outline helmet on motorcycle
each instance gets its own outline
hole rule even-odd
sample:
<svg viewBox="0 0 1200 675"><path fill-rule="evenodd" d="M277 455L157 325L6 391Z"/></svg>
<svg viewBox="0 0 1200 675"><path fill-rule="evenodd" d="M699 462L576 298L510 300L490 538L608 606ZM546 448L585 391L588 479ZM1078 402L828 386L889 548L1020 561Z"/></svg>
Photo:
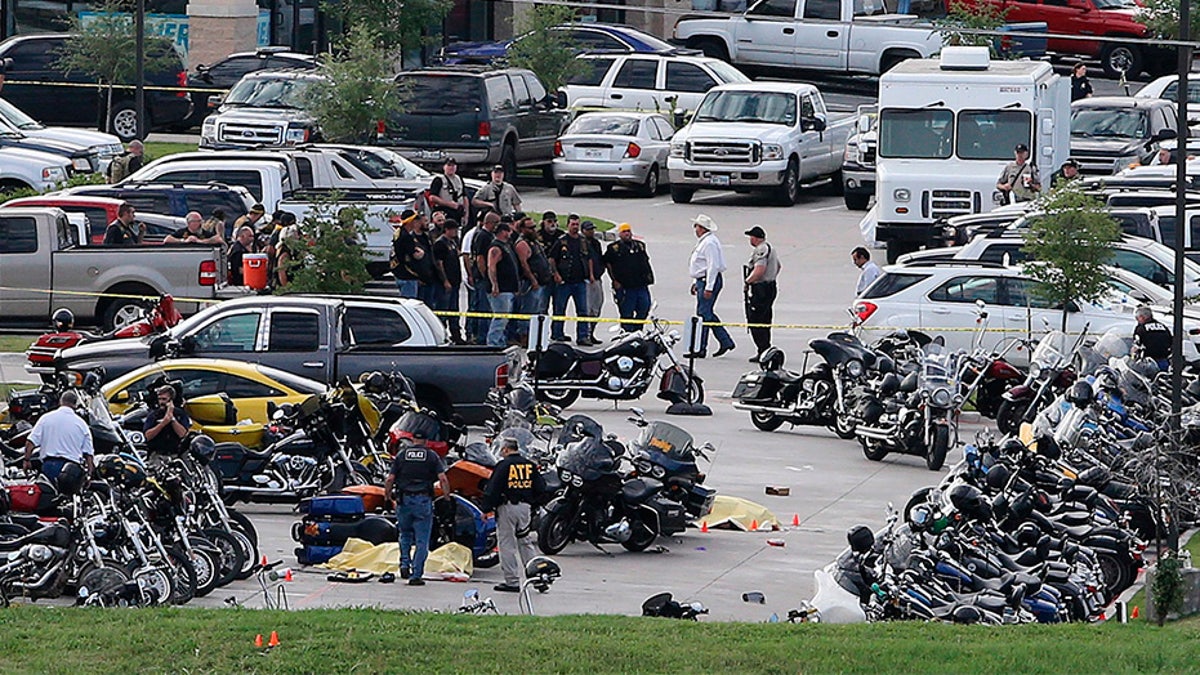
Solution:
<svg viewBox="0 0 1200 675"><path fill-rule="evenodd" d="M540 592L546 592L552 583L561 576L561 568L553 559L543 556L536 556L526 564L525 574L531 585Z"/></svg>
<svg viewBox="0 0 1200 675"><path fill-rule="evenodd" d="M52 325L56 331L61 332L71 330L74 326L74 315L69 309L63 308L59 308L52 314Z"/></svg>
<svg viewBox="0 0 1200 675"><path fill-rule="evenodd" d="M82 488L86 479L86 473L81 465L73 462L69 462L64 465L57 479L57 488L60 493L67 496L71 496L77 494Z"/></svg>
<svg viewBox="0 0 1200 675"><path fill-rule="evenodd" d="M97 475L109 482L114 484L119 482L124 468L124 462L118 455L108 455L101 457L97 464L96 471Z"/></svg>
<svg viewBox="0 0 1200 675"><path fill-rule="evenodd" d="M852 551L861 554L871 550L874 545L875 540L874 535L870 528L864 525L858 525L849 529L847 533L847 541Z"/></svg>
<svg viewBox="0 0 1200 675"><path fill-rule="evenodd" d="M211 461L215 454L215 443L211 437L202 434L194 437L189 444L189 450L192 456L203 463L207 463Z"/></svg>
<svg viewBox="0 0 1200 675"><path fill-rule="evenodd" d="M1149 380L1153 380L1161 372L1155 360L1146 357L1129 361L1129 366L1131 370Z"/></svg>
<svg viewBox="0 0 1200 675"><path fill-rule="evenodd" d="M1023 442L1017 438L1010 438L1000 445L1000 456L1015 457L1019 456L1025 452L1027 448Z"/></svg>
<svg viewBox="0 0 1200 675"><path fill-rule="evenodd" d="M381 394L387 392L387 379L380 371L371 371L360 375L360 383L364 385L365 390L370 393Z"/></svg>
<svg viewBox="0 0 1200 675"><path fill-rule="evenodd" d="M785 355L783 351L775 347L768 347L759 357L759 363L763 370L770 371L778 370L783 368L785 361Z"/></svg>
<svg viewBox="0 0 1200 675"><path fill-rule="evenodd" d="M1066 400L1070 403L1081 408L1089 406L1094 401L1094 392L1091 384L1084 380L1080 380L1071 386L1066 395Z"/></svg>
<svg viewBox="0 0 1200 675"><path fill-rule="evenodd" d="M1011 476L1011 472L1007 466L1003 464L998 464L991 467L986 475L986 484L988 489L993 492L998 492L1002 490L1007 486Z"/></svg>
<svg viewBox="0 0 1200 675"><path fill-rule="evenodd" d="M1094 378L1095 382L1095 388L1101 391L1112 394L1118 392L1119 380L1119 376L1113 368L1105 366L1097 370Z"/></svg>
<svg viewBox="0 0 1200 675"><path fill-rule="evenodd" d="M982 621L983 616L979 609L970 605L960 605L952 610L952 621L956 624L971 625L978 624Z"/></svg>
<svg viewBox="0 0 1200 675"><path fill-rule="evenodd" d="M1009 509L1010 513L1014 520L1019 521L1027 519L1033 513L1033 500L1029 494L1022 494L1010 502Z"/></svg>
<svg viewBox="0 0 1200 675"><path fill-rule="evenodd" d="M909 511L908 520L910 528L915 532L919 532L924 530L930 525L933 519L933 509L927 504L917 504Z"/></svg>
<svg viewBox="0 0 1200 675"><path fill-rule="evenodd" d="M884 397L891 397L899 390L901 383L901 379L895 372L888 372L882 379L880 383L880 394Z"/></svg>
<svg viewBox="0 0 1200 675"><path fill-rule="evenodd" d="M963 516L975 520L985 520L991 518L990 505L984 500L981 492L975 486L963 484L955 486L950 492L950 500L953 505Z"/></svg>
<svg viewBox="0 0 1200 675"><path fill-rule="evenodd" d="M536 404L536 399L532 387L524 386L516 386L508 395L508 405L514 410L525 412L533 410Z"/></svg>
<svg viewBox="0 0 1200 675"><path fill-rule="evenodd" d="M1041 531L1034 523L1022 523L1017 529L1015 533L1015 537L1020 545L1030 548L1036 545L1041 536Z"/></svg>

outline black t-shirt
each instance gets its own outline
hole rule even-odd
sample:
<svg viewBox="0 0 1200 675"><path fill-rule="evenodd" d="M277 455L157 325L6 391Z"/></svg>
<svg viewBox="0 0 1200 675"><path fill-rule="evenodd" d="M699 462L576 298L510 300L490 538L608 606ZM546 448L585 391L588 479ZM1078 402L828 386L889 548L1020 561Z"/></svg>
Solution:
<svg viewBox="0 0 1200 675"><path fill-rule="evenodd" d="M175 432L173 425L168 425L153 439L147 440L147 447L149 451L162 454L177 454L182 437ZM148 431L159 424L162 420L166 413L166 408L157 407L149 411L143 425L143 432ZM181 407L176 406L174 412L174 418L187 430L191 423L186 411Z"/></svg>
<svg viewBox="0 0 1200 675"><path fill-rule="evenodd" d="M462 283L462 270L459 255L459 244L457 240L443 236L438 238L433 245L433 253L435 260L441 262L444 273L445 279L455 286Z"/></svg>
<svg viewBox="0 0 1200 675"><path fill-rule="evenodd" d="M254 253L255 251L251 249L247 249L240 241L235 241L230 248L228 256L228 261L231 283L238 286L243 285L243 258L246 253Z"/></svg>
<svg viewBox="0 0 1200 675"><path fill-rule="evenodd" d="M633 240L626 242L618 240L609 244L604 256L604 263L609 266L613 280L625 288L640 288L654 284L654 277L645 245L642 241Z"/></svg>
<svg viewBox="0 0 1200 675"><path fill-rule="evenodd" d="M103 243L106 245L136 245L141 243L141 238L140 229L136 222L126 225L119 220L115 220L107 226Z"/></svg>
<svg viewBox="0 0 1200 675"><path fill-rule="evenodd" d="M587 266L588 262L588 253L583 237L562 236L550 247L548 255L555 263L556 269L564 283L574 283L588 280Z"/></svg>
<svg viewBox="0 0 1200 675"><path fill-rule="evenodd" d="M393 461L391 472L394 476L394 495L413 494L433 495L433 484L438 480L438 476L447 470L441 457L424 445L412 445L399 449Z"/></svg>
<svg viewBox="0 0 1200 675"><path fill-rule="evenodd" d="M484 491L484 506L488 511L500 505L514 503L534 504L539 502L546 489L544 479L533 462L518 454L511 454L502 459L495 467Z"/></svg>
<svg viewBox="0 0 1200 675"><path fill-rule="evenodd" d="M415 233L405 230L393 242L394 256L398 266L392 270L397 279L410 280L416 280L426 283L432 283L436 281L436 276L433 259L432 246L426 233ZM417 256L418 251L423 252L421 256Z"/></svg>
<svg viewBox="0 0 1200 675"><path fill-rule="evenodd" d="M598 239L592 238L582 237L587 247L588 257L592 272L596 280L600 280L604 273L602 245Z"/></svg>
<svg viewBox="0 0 1200 675"><path fill-rule="evenodd" d="M1134 333L1136 340L1142 345L1145 356L1155 360L1161 360L1170 358L1172 342L1172 336L1167 326L1156 320L1151 320L1136 326Z"/></svg>
<svg viewBox="0 0 1200 675"><path fill-rule="evenodd" d="M1093 93L1093 88L1086 76L1077 78L1073 76L1071 81L1072 89L1071 100L1074 101L1085 98Z"/></svg>

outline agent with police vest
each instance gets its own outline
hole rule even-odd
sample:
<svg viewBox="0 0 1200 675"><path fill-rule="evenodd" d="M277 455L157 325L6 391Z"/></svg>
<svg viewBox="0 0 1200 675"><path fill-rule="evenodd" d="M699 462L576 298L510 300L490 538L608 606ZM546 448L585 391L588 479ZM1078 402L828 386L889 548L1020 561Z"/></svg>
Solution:
<svg viewBox="0 0 1200 675"><path fill-rule="evenodd" d="M539 501L546 491L545 483L535 464L520 454L517 440L507 437L503 442L502 449L503 458L495 467L483 494L483 503L485 510L495 509L497 541L504 582L495 586L494 590L504 592L518 592L520 588L520 570L537 555L531 532L531 505Z"/></svg>
<svg viewBox="0 0 1200 675"><path fill-rule="evenodd" d="M446 473L446 468L440 456L426 446L424 437L418 432L414 432L413 444L398 449L390 471L385 481L384 491L388 501L395 503L397 524L399 535L401 578L408 578L408 585L415 586L424 585L423 577L424 567L428 555L433 522L433 482L439 482L443 495L450 495L450 486Z"/></svg>

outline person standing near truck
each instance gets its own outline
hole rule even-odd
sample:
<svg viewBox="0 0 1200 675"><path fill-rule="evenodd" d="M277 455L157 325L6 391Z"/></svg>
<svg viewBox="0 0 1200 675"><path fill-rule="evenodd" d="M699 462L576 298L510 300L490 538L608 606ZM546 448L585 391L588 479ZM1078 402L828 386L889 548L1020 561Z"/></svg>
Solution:
<svg viewBox="0 0 1200 675"><path fill-rule="evenodd" d="M1087 76L1087 65L1080 61L1075 63L1072 70L1071 85L1072 85L1071 96L1072 102L1093 96L1093 88Z"/></svg>
<svg viewBox="0 0 1200 675"><path fill-rule="evenodd" d="M441 234L433 245L433 256L440 283L435 298L435 309L447 312L458 312L460 307L459 297L462 280L462 265L459 254L458 223L455 219L447 219L443 222ZM465 344L459 315L442 316L442 320L450 332L452 341L456 344Z"/></svg>
<svg viewBox="0 0 1200 675"><path fill-rule="evenodd" d="M490 291L487 267L488 252L494 239L494 231L500 222L500 215L494 212L489 212L482 218L482 222L469 232L464 240L464 250L468 255L468 284L470 288L468 299L468 308L470 312L485 313L490 311ZM467 320L468 335L475 344L485 344L491 320L483 317L472 317Z"/></svg>
<svg viewBox="0 0 1200 675"><path fill-rule="evenodd" d="M769 324L765 327L750 327L749 331L756 347L756 354L749 361L756 364L760 357L771 345L771 329L769 325L773 320L773 305L777 297L777 277L781 268L777 253L766 239L766 233L760 226L756 225L745 232L752 247L752 254L745 268L745 312L747 322L753 324Z"/></svg>
<svg viewBox="0 0 1200 675"><path fill-rule="evenodd" d="M134 220L135 208L130 204L124 202L119 205L117 218L109 224L105 232L103 244L107 246L138 245L142 243L145 232L145 227Z"/></svg>
<svg viewBox="0 0 1200 675"><path fill-rule="evenodd" d="M715 312L715 305L723 286L723 276L726 266L720 241L715 234L719 228L712 218L704 214L699 214L693 220L693 228L697 241L689 260L689 274L692 280L691 293L696 296L697 305L696 314L704 321L699 352L686 353L685 358L705 358L710 330L716 337L720 346L713 357L719 357L735 348L735 344L724 325L718 325L722 322Z"/></svg>
<svg viewBox="0 0 1200 675"><path fill-rule="evenodd" d="M1029 147L1023 143L1018 143L1014 149L1015 159L1004 168L996 184L997 189L1006 194L1008 203L1033 201L1041 189L1041 185L1036 166L1029 162L1030 156Z"/></svg>
<svg viewBox="0 0 1200 675"><path fill-rule="evenodd" d="M505 181L505 171L503 166L495 165L491 172L491 181L484 186L476 193L472 203L477 208L490 210L503 215L510 215L520 210L522 201L520 195L512 184Z"/></svg>
<svg viewBox="0 0 1200 675"><path fill-rule="evenodd" d="M431 182L429 201L434 211L445 213L448 218L456 219L460 223L464 222L467 213L468 203L465 190L465 186L461 177L457 175L457 160L453 157L449 157L444 161L442 174L436 175Z"/></svg>

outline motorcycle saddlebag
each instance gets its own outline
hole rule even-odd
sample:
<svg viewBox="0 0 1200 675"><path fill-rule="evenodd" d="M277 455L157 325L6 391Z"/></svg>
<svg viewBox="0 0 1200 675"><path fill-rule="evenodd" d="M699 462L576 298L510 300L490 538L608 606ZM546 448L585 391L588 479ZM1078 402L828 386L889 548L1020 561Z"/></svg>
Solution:
<svg viewBox="0 0 1200 675"><path fill-rule="evenodd" d="M297 507L298 512L315 518L326 517L342 520L359 519L365 514L364 499L358 495L332 495L314 497L302 500Z"/></svg>
<svg viewBox="0 0 1200 675"><path fill-rule="evenodd" d="M659 399L674 403L686 401L687 397L687 377L681 368L670 368L663 372L660 384L660 390L657 396Z"/></svg>
<svg viewBox="0 0 1200 675"><path fill-rule="evenodd" d="M648 504L658 512L659 522L659 534L664 535L670 535L682 532L686 529L688 517L683 505L667 499L661 495L655 495Z"/></svg>
<svg viewBox="0 0 1200 675"><path fill-rule="evenodd" d="M769 402L773 400L779 389L779 377L773 373L761 371L754 371L743 375L738 382L733 391L732 398L741 401L760 401Z"/></svg>
<svg viewBox="0 0 1200 675"><path fill-rule="evenodd" d="M712 510L717 492L715 489L698 484L695 484L691 486L685 502L685 507L687 514L694 518L699 518L708 515Z"/></svg>
<svg viewBox="0 0 1200 675"><path fill-rule="evenodd" d="M345 487L341 493L348 495L357 495L362 499L365 511L373 513L384 509L386 505L385 494L382 486L372 485L356 485Z"/></svg>
<svg viewBox="0 0 1200 675"><path fill-rule="evenodd" d="M11 510L19 513L41 513L49 511L53 508L55 495L52 490L47 490L37 483L9 485L7 489Z"/></svg>
<svg viewBox="0 0 1200 675"><path fill-rule="evenodd" d="M575 360L572 347L561 343L553 343L538 357L536 371L539 379L561 377L569 371Z"/></svg>
<svg viewBox="0 0 1200 675"><path fill-rule="evenodd" d="M327 562L333 557L341 553L344 547L339 545L337 546L305 546L296 548L294 552L296 556L298 563L302 565L318 565Z"/></svg>

